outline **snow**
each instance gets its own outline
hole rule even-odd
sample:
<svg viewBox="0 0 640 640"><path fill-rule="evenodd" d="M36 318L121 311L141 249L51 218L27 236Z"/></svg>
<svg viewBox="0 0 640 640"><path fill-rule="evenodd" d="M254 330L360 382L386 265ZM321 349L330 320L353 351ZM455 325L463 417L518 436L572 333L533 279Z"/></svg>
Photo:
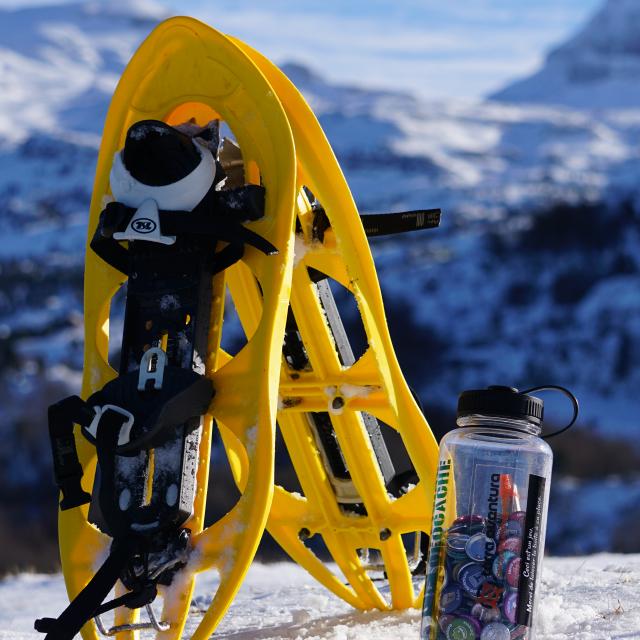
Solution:
<svg viewBox="0 0 640 640"><path fill-rule="evenodd" d="M303 235L296 232L294 242L294 268L296 268L304 259L306 255L309 251L313 250L312 243L311 245L306 242Z"/></svg>
<svg viewBox="0 0 640 640"><path fill-rule="evenodd" d="M339 386L340 395L346 398L350 398L354 397L361 398L367 398L376 387L370 386L357 385L349 384L343 384Z"/></svg>
<svg viewBox="0 0 640 640"><path fill-rule="evenodd" d="M109 97L115 87L120 73L135 47L162 14L151 10L151 1L138 0L131 2L103 3L73 4L0 11L0 136L13 143L21 141L32 131L82 130L97 133L101 131Z"/></svg>
<svg viewBox="0 0 640 640"><path fill-rule="evenodd" d="M416 610L396 612L357 612L317 583L301 568L291 563L264 564L254 563L233 604L214 637L222 640L418 640L421 613ZM568 559L551 557L545 559L537 604L537 640L637 640L640 636L640 555L602 554ZM0 640L23 640L41 638L32 628L35 617L58 614L66 604L62 576L22 574L6 578L0 582ZM209 603L217 585L216 577L205 574L198 579L186 634L192 633Z"/></svg>

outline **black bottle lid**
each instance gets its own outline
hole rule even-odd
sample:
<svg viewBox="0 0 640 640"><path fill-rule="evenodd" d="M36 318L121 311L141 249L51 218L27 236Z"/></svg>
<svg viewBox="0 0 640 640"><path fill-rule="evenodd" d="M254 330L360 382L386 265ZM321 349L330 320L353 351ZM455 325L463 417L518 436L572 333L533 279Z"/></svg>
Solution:
<svg viewBox="0 0 640 640"><path fill-rule="evenodd" d="M523 393L518 392L518 389L512 387L493 385L485 389L463 391L458 398L457 418L473 415L479 415L494 416L528 421L536 425L541 425L544 411L542 399Z"/></svg>

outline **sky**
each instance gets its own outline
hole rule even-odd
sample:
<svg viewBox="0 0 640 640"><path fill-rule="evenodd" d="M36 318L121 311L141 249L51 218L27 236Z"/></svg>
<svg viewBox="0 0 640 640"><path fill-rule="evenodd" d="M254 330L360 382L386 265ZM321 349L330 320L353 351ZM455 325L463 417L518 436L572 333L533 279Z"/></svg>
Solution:
<svg viewBox="0 0 640 640"><path fill-rule="evenodd" d="M327 0L312 2L281 0L165 0L163 4L178 12L189 12L223 30L248 41L278 62L293 60L305 63L335 80L388 88L406 89L431 98L451 97L478 98L500 88L510 81L533 72L543 61L545 52L571 35L601 4L602 0L465 0Z"/></svg>
<svg viewBox="0 0 640 640"><path fill-rule="evenodd" d="M163 5L169 13L193 15L226 32L245 40L279 63L294 61L306 64L332 80L383 88L405 90L429 98L480 98L516 79L530 74L541 64L547 51L570 36L604 0L460 0L445 2L441 0L325 0L321 2L281 0L96 0L124 6L153 3ZM0 8L56 3L69 0L0 0Z"/></svg>

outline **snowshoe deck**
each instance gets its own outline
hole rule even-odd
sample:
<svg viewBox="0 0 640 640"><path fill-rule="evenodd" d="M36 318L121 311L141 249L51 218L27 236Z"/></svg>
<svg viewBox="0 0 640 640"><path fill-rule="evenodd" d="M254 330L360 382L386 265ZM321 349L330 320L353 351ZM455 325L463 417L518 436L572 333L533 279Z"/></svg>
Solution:
<svg viewBox="0 0 640 640"><path fill-rule="evenodd" d="M304 495L277 486L267 528L288 554L333 592L357 608L400 609L418 606L422 595L414 589L412 572L419 562L430 527L438 451L436 441L401 372L390 339L374 264L361 220L348 187L326 137L307 103L286 76L263 56L238 40L233 39L262 71L283 104L293 130L298 166L298 182L295 265L280 382L279 426ZM335 302L330 280L346 288L355 298L368 344L363 356L355 359ZM240 265L229 270L229 283L245 330L251 335L253 319L263 303L248 271ZM400 436L411 462L402 469L386 448L389 426ZM345 579L332 571L312 550L320 537ZM425 227L424 214L408 215L396 230ZM377 587L376 578L389 580L387 594Z"/></svg>
<svg viewBox="0 0 640 640"><path fill-rule="evenodd" d="M195 312L209 315L208 332L193 339L192 349L205 349L191 358L211 382L215 395L204 417L188 430L192 439L181 443L192 452L182 471L195 474L193 504L187 504L180 517L187 520L182 526L190 531L185 568L175 572L169 584L157 585L164 604L156 628L158 638L181 638L190 605L195 573L215 568L220 574L220 584L210 606L192 637L208 639L230 604L253 557L265 525L273 494L274 430L282 337L284 332L292 266L292 235L296 169L291 131L280 102L250 60L223 35L191 18L173 18L159 25L138 49L122 76L109 109L99 155L89 220L89 240L93 237L110 188L109 175L115 153L122 148L126 132L135 121L154 119L175 125L190 121L202 126L217 118L229 125L241 149L247 182L264 186L266 197L263 218L243 225L278 249L278 255L267 255L248 245L239 264L255 286L259 283L262 303L247 345L233 358L221 358L220 343L224 308L225 272L195 285L194 296L208 303ZM108 361L110 303L124 280L123 274L87 249L85 276L85 354L82 397L89 398L117 376ZM62 566L69 595L73 600L91 580L111 540L90 522L97 520L85 504L60 511L59 528ZM209 527L204 526L211 440L214 419L223 436L231 468L244 494L228 513ZM137 360L148 327L138 325L159 299L134 300L128 301L125 331L138 335L131 345L123 345L123 358ZM75 430L75 445L83 472L82 490L91 493L96 469L96 448ZM138 609L117 608L115 614L115 625L134 625L118 633L119 638L134 638ZM155 476L149 459L155 451L156 469L161 469L165 442L146 446L146 478ZM81 629L85 640L97 638L97 626L91 621ZM175 335L169 334L156 348L169 354ZM166 492L158 471L148 488L152 497L155 482ZM153 225L143 220L137 225L145 232ZM165 260L171 263L171 248L167 246ZM136 365L124 370L137 377ZM116 595L127 593L121 583Z"/></svg>

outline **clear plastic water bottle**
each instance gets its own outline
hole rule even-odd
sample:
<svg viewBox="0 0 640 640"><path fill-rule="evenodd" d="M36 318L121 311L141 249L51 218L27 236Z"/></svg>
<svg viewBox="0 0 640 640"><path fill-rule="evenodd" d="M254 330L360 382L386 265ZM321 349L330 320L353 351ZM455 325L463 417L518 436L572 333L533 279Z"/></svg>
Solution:
<svg viewBox="0 0 640 640"><path fill-rule="evenodd" d="M434 506L433 525L428 558L421 635L421 640L531 640L536 592L544 546L549 491L553 457L551 449L541 437L543 414L543 401L511 387L492 386L487 389L465 391L459 397L456 428L441 440ZM571 393L560 387L539 387L530 391L550 388L559 389L568 394L574 405L574 419L563 431L577 418L577 402Z"/></svg>

